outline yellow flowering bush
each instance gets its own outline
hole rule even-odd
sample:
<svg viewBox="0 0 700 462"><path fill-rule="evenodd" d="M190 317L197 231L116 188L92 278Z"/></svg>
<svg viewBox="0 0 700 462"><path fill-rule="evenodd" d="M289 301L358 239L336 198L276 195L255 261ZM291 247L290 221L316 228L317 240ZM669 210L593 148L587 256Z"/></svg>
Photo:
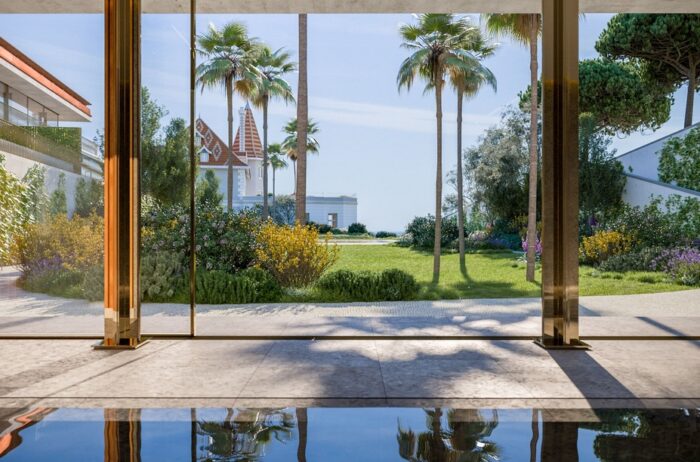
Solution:
<svg viewBox="0 0 700 462"><path fill-rule="evenodd" d="M24 273L49 265L53 265L69 271L79 271L102 264L103 256L103 219L95 215L85 218L75 216L71 219L63 215L56 215L46 222L38 223L29 225L26 233L16 241L16 249L18 260Z"/></svg>
<svg viewBox="0 0 700 462"><path fill-rule="evenodd" d="M611 256L627 253L632 249L632 239L627 235L617 231L597 231L593 236L583 238L579 250L579 255L582 262L596 265L601 263Z"/></svg>
<svg viewBox="0 0 700 462"><path fill-rule="evenodd" d="M70 219L64 215L55 215L46 221L28 225L26 232L16 239L13 251L22 273L20 284L25 290L73 298L87 298L95 301L102 297L103 232L103 219L95 214L84 218L76 216Z"/></svg>
<svg viewBox="0 0 700 462"><path fill-rule="evenodd" d="M329 245L329 236L325 238L324 242L319 243L319 233L315 227L308 227L297 224L293 226L282 226L269 222L263 224L257 235L256 265L270 272L283 287L305 287L317 281L323 273L337 261L339 252L336 245Z"/></svg>

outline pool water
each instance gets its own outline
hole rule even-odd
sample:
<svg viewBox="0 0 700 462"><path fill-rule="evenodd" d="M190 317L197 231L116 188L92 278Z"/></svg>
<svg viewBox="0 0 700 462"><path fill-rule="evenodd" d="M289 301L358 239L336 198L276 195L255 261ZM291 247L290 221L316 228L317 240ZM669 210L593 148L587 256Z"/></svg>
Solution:
<svg viewBox="0 0 700 462"><path fill-rule="evenodd" d="M700 409L578 410L396 408L164 409L34 409L0 409L0 459L10 461L263 461L411 461L415 462L528 461L700 461Z"/></svg>

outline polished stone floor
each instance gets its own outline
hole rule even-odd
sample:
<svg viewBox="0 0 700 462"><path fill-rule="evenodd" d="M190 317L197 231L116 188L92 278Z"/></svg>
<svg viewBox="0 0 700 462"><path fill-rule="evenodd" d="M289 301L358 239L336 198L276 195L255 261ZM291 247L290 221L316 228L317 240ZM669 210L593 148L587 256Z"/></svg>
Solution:
<svg viewBox="0 0 700 462"><path fill-rule="evenodd" d="M499 407L625 407L700 406L700 341L672 340L594 340L590 351L546 351L526 340L161 340L154 340L135 351L93 351L89 340L0 340L0 408L40 405L60 407L91 406L139 407L310 405L414 405L439 402L449 405Z"/></svg>

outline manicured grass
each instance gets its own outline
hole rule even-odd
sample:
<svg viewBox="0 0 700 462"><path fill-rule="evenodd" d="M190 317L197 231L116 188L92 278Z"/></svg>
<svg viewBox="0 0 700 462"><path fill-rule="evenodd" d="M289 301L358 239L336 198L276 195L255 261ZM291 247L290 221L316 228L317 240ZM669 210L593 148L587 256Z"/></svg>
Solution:
<svg viewBox="0 0 700 462"><path fill-rule="evenodd" d="M379 271L390 268L399 268L412 274L421 285L420 299L491 298L540 297L540 283L529 283L525 281L525 264L518 261L518 255L511 252L485 253L468 254L466 258L467 272L465 276L460 272L458 254L446 254L441 257L441 276L438 286L431 284L433 259L431 253L412 250L391 245L377 246L346 245L340 247L340 258L330 271L341 269ZM590 267L582 266L580 270L580 295L616 295L661 292L689 289L689 287L666 282L663 273L601 273ZM538 267L537 279L542 275Z"/></svg>

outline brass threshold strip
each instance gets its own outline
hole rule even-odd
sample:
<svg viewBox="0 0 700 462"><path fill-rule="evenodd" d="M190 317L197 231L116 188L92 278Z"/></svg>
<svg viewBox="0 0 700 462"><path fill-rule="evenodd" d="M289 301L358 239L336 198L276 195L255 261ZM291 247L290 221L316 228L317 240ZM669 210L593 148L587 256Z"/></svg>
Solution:
<svg viewBox="0 0 700 462"><path fill-rule="evenodd" d="M187 333L177 334L161 334L143 334L144 338L163 340L291 340L421 340L487 340L534 341L540 337L534 336L498 335L447 335L443 336L425 335L198 335L194 337ZM700 336L669 335L667 336L581 336L581 340L596 341L605 340L628 341L667 341L671 340L688 341L700 341ZM0 335L0 340L99 340L104 337L97 335L49 335L17 334L15 335Z"/></svg>

